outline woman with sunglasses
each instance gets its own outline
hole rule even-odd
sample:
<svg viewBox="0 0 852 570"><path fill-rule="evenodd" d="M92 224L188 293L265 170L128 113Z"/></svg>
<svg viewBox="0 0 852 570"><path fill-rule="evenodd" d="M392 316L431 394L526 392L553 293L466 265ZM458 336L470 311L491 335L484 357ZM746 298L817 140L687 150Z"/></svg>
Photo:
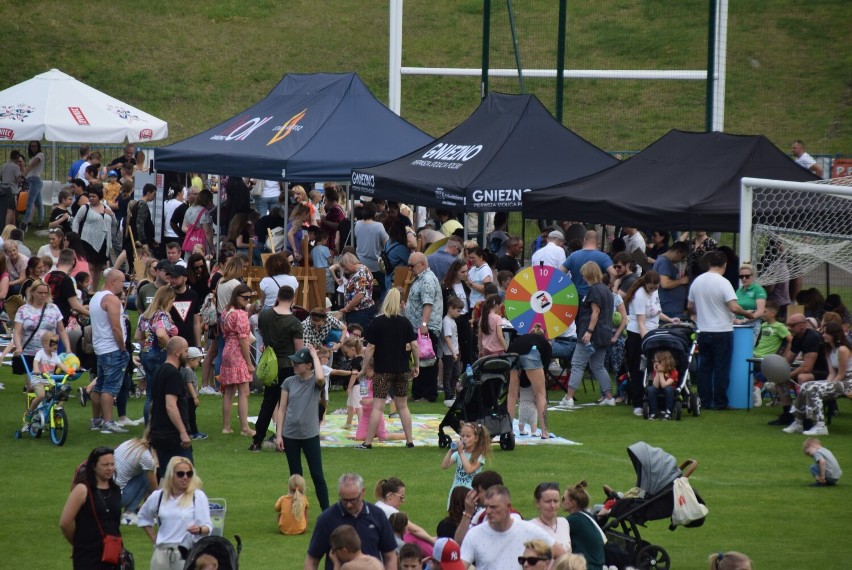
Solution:
<svg viewBox="0 0 852 570"><path fill-rule="evenodd" d="M753 312L753 319L756 321L764 316L767 297L767 291L755 281L755 272L753 266L747 263L742 263L740 267L738 275L741 285L736 291L737 301L744 310ZM736 317L740 322L744 322L744 317L737 315ZM759 333L759 322L757 326Z"/></svg>
<svg viewBox="0 0 852 570"><path fill-rule="evenodd" d="M143 530L154 545L150 566L151 570L182 570L185 564L179 547L191 548L202 537L211 535L212 525L208 498L202 489L202 481L195 472L192 460L178 456L170 458L159 490L152 493L139 511L138 526ZM154 522L158 520L158 530L154 531Z"/></svg>
<svg viewBox="0 0 852 570"><path fill-rule="evenodd" d="M103 200L103 186L98 182L93 182L88 188L89 204L79 210L72 223L72 229L79 234L89 265L89 272L92 278L91 286L93 291L99 290L101 277L112 253L112 244L113 226L115 222L115 214Z"/></svg>
<svg viewBox="0 0 852 570"><path fill-rule="evenodd" d="M551 547L541 540L531 540L524 543L524 550L523 555L518 557L518 562L521 568L530 568L538 570L546 570L550 568L553 560L553 555Z"/></svg>
<svg viewBox="0 0 852 570"><path fill-rule="evenodd" d="M63 352L71 346L62 318L59 308L51 302L51 294L49 286L43 281L35 280L27 292L27 303L20 307L15 314L13 339L14 355L16 360L23 354L31 371L35 354L42 347L41 336L47 332L55 332L63 344ZM23 367L19 368L13 362L13 371L17 374L24 374Z"/></svg>
<svg viewBox="0 0 852 570"><path fill-rule="evenodd" d="M188 282L190 286L197 294L202 303L210 292L210 275L206 261L203 255L198 253L193 253L189 258L187 262L188 268Z"/></svg>
<svg viewBox="0 0 852 570"><path fill-rule="evenodd" d="M538 484L534 492L534 500L539 516L529 522L539 527L555 539L567 552L571 552L571 542L569 525L567 519L558 516L560 504L560 488L558 482L546 482Z"/></svg>
<svg viewBox="0 0 852 570"><path fill-rule="evenodd" d="M72 562L74 570L117 570L118 566L102 562L104 546L103 534L120 536L121 490L113 479L115 472L114 452L112 448L104 447L96 447L89 455L85 463L83 480L74 485L61 514L59 526L64 537L72 546Z"/></svg>
<svg viewBox="0 0 852 570"><path fill-rule="evenodd" d="M232 433L231 422L231 411L235 393L238 389L238 413L241 434L252 437L256 434L248 425L248 404L250 391L249 386L255 369L250 352L250 346L252 342L247 308L251 302L253 294L250 288L242 283L233 288L230 300L221 317L221 332L224 342L219 380L224 390L222 402L223 428L222 432L226 434Z"/></svg>

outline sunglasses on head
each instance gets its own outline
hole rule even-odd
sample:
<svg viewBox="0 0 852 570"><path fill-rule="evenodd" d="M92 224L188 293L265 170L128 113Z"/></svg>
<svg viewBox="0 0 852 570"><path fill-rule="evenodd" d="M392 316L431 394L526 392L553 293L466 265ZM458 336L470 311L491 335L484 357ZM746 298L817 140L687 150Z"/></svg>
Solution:
<svg viewBox="0 0 852 570"><path fill-rule="evenodd" d="M175 471L174 473L177 478L192 478L194 475L194 471L190 470L188 471Z"/></svg>

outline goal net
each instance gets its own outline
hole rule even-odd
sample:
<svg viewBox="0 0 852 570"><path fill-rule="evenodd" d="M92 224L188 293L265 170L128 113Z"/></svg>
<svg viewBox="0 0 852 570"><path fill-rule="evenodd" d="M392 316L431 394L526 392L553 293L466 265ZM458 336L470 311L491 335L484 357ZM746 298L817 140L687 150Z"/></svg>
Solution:
<svg viewBox="0 0 852 570"><path fill-rule="evenodd" d="M766 285L781 283L804 275L828 262L852 274L852 176L810 183L744 178L742 183L740 259L752 261L757 273L757 282Z"/></svg>

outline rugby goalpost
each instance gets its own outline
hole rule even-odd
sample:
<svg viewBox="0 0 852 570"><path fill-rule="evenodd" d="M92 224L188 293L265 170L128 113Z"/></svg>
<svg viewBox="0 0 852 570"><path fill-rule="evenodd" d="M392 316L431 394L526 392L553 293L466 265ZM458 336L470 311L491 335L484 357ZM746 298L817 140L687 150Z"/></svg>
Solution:
<svg viewBox="0 0 852 570"><path fill-rule="evenodd" d="M729 0L710 0L713 19L708 51L708 70L644 70L522 69L516 68L487 70L488 77L518 77L521 81L523 77L585 79L652 80L683 80L690 81L703 80L708 82L709 105L707 131L724 131L728 6ZM483 70L475 68L431 67L402 66L402 46L403 0L389 0L389 90L388 94L389 108L399 116L401 108L401 81L403 75L421 75L483 77ZM481 97L485 96L483 83Z"/></svg>
<svg viewBox="0 0 852 570"><path fill-rule="evenodd" d="M852 273L852 177L833 179L809 183L745 177L741 180L739 257L744 262L751 262L755 267L758 283L769 285L786 281L804 275L826 263Z"/></svg>

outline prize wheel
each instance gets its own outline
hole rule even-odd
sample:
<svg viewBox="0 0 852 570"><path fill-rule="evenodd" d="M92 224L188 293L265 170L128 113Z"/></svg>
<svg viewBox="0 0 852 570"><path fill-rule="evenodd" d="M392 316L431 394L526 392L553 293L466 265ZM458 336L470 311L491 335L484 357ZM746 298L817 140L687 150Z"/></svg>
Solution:
<svg viewBox="0 0 852 570"><path fill-rule="evenodd" d="M544 331L546 338L553 339L566 331L576 318L579 301L577 290L570 277L557 268L546 266L535 266L522 269L507 286L504 303L506 316L519 334L527 334L538 324Z"/></svg>

